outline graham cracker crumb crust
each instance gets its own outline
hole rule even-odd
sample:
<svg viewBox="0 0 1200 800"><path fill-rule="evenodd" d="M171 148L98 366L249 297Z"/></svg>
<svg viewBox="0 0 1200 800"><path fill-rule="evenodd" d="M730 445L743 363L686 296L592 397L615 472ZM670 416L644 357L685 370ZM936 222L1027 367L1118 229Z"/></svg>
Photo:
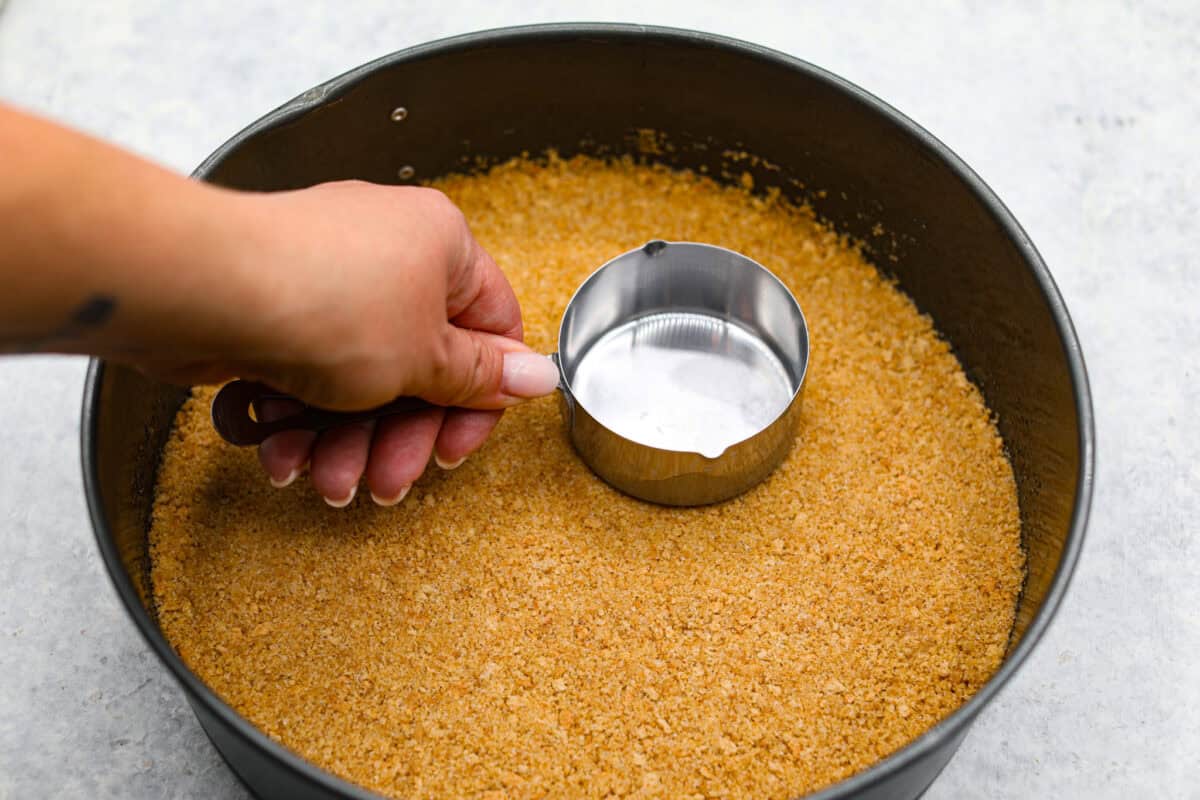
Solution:
<svg viewBox="0 0 1200 800"><path fill-rule="evenodd" d="M515 159L481 175L448 177L435 183L461 206L479 240L505 270L521 300L529 345L550 353L564 306L583 279L607 259L654 238L708 242L742 252L775 272L799 298L810 327L812 351L797 442L786 462L760 486L725 504L693 509L658 507L618 494L589 472L570 448L553 397L508 411L488 444L453 473L431 468L399 507L379 508L360 496L347 510L332 510L302 481L282 491L271 488L253 452L221 443L207 416L214 388L200 387L180 411L161 466L150 533L153 584L160 625L187 665L227 702L273 738L314 763L355 783L394 797L796 797L855 773L912 740L967 700L1000 665L1011 627L1024 567L1014 477L985 403L928 320L850 244L816 221L809 209L663 167L552 156L547 160Z"/></svg>

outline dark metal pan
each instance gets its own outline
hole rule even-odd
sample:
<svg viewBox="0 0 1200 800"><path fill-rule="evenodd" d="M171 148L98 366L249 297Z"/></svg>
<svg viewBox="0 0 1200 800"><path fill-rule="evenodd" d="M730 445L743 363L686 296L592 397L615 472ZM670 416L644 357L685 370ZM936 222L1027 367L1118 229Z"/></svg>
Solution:
<svg viewBox="0 0 1200 800"><path fill-rule="evenodd" d="M933 319L997 415L1017 478L1028 574L1008 652L1000 670L972 699L910 745L813 798L914 798L925 790L958 747L972 721L1028 657L1062 600L1081 547L1093 486L1094 428L1084 361L1066 310L1046 266L1018 223L979 177L929 133L863 90L800 60L744 42L696 32L625 25L550 25L484 32L414 47L372 62L301 95L236 135L201 165L196 177L231 187L278 191L346 177L394 184L459 170L476 155L498 158L555 147L562 152L619 153L650 149L661 162L721 174L728 151L750 152L764 160L740 162L760 187L777 186L788 195L806 199L842 232L861 239L872 256ZM180 682L200 721L230 766L262 798L369 798L371 794L313 766L259 732L191 673L159 630L149 598L146 535L154 478L164 440L185 392L99 360L90 366L83 403L82 450L86 493L101 553L126 609L154 651ZM648 130L665 132L672 147L660 147Z"/></svg>

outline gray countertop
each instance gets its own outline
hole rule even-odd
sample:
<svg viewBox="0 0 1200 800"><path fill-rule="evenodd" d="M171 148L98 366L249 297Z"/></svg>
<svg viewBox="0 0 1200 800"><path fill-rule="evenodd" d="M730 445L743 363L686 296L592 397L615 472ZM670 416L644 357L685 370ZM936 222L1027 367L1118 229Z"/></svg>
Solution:
<svg viewBox="0 0 1200 800"><path fill-rule="evenodd" d="M743 1L736 5L696 2L395 2L163 0L10 0L0 14L0 96L114 141L185 172L244 124L314 84L380 54L444 35L516 23L596 19L665 24L726 33L787 51L837 72L891 102L945 141L987 180L1025 226L1047 260L1072 313L1088 359L1098 419L1099 455L1092 522L1074 583L1054 625L1027 664L980 719L928 798L1129 797L1200 798L1200 535L1200 486L1197 369L1200 362L1200 11L1194 1L1017 3L878 4L848 0L802 4ZM31 797L246 798L205 738L178 689L124 616L97 555L82 496L77 439L83 359L38 357L0 360L0 800Z"/></svg>

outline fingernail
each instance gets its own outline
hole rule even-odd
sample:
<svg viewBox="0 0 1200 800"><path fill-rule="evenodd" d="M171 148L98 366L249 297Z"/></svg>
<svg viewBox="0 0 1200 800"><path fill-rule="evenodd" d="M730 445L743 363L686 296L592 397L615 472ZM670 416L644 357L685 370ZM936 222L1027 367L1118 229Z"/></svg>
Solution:
<svg viewBox="0 0 1200 800"><path fill-rule="evenodd" d="M285 488L294 482L298 476L300 472L299 468L295 468L282 480L277 479L273 476L269 476L269 480L272 486L276 488Z"/></svg>
<svg viewBox="0 0 1200 800"><path fill-rule="evenodd" d="M555 390L559 381L559 369L550 358L536 353L507 353L504 357L501 389L506 395L522 398L534 398L549 394Z"/></svg>
<svg viewBox="0 0 1200 800"><path fill-rule="evenodd" d="M434 458L435 462L441 469L449 471L455 469L463 464L468 456L464 456L452 462L443 460L435 451Z"/></svg>
<svg viewBox="0 0 1200 800"><path fill-rule="evenodd" d="M352 486L347 496L341 500L337 500L326 497L324 499L329 506L336 508L342 508L347 506L354 498L357 492L357 485Z"/></svg>
<svg viewBox="0 0 1200 800"><path fill-rule="evenodd" d="M381 498L373 492L371 494L372 499L377 505L387 507L394 506L404 499L411 489L411 485L402 488L396 496L392 498Z"/></svg>

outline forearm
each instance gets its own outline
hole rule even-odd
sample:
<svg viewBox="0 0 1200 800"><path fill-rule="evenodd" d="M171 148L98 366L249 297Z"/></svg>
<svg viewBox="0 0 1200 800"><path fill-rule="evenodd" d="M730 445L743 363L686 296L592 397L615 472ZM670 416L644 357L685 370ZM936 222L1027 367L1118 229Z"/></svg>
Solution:
<svg viewBox="0 0 1200 800"><path fill-rule="evenodd" d="M372 494L388 505L401 500L435 451L439 464L456 465L483 443L506 406L554 391L559 368L521 343L522 322L517 299L499 267L472 236L465 218L446 196L433 189L340 181L294 191L265 193L231 191L183 178L102 143L0 105L0 352L83 352L134 365L153 377L187 386L238 376L264 382L307 403L337 410L367 409L402 395L416 395L441 407L389 418L375 426L351 425L323 432L287 431L265 441L259 455L276 485L287 485L310 463L313 485L335 506L347 505L365 471Z"/></svg>
<svg viewBox="0 0 1200 800"><path fill-rule="evenodd" d="M259 301L253 267L245 262L237 245L238 223L233 193L188 180L108 145L0 105L0 348L8 352L89 352L120 359L184 353L199 360L209 356L236 331L245 332L231 321L253 314Z"/></svg>

